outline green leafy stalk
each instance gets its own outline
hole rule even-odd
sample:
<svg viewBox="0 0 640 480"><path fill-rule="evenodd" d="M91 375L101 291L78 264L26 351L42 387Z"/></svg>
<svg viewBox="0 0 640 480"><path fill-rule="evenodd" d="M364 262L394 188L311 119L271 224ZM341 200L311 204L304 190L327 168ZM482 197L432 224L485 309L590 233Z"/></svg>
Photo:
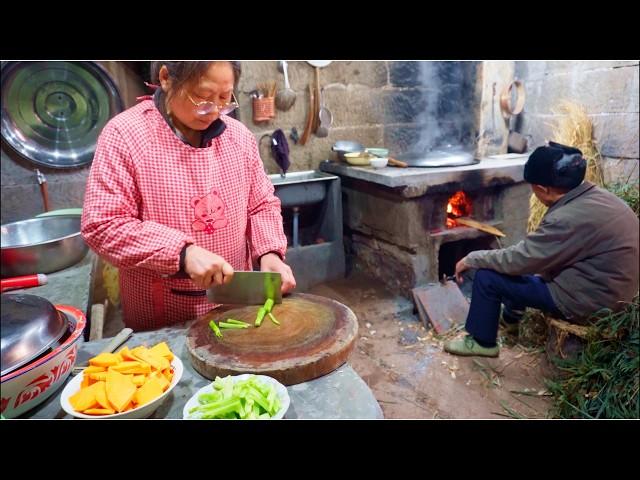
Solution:
<svg viewBox="0 0 640 480"><path fill-rule="evenodd" d="M263 307L266 311L267 313L271 312L272 309L274 304L274 300L272 298L268 298L265 302L264 307Z"/></svg>
<svg viewBox="0 0 640 480"><path fill-rule="evenodd" d="M261 307L258 311L257 316L255 322L255 326L258 327L260 326L267 312L264 307Z"/></svg>
<svg viewBox="0 0 640 480"><path fill-rule="evenodd" d="M268 314L269 317L272 321L274 323L277 325L280 325L280 323L274 316L270 311Z"/></svg>
<svg viewBox="0 0 640 480"><path fill-rule="evenodd" d="M216 337L220 338L224 337L223 336L220 330L216 324L212 319L209 323L209 326L213 331Z"/></svg>
<svg viewBox="0 0 640 480"><path fill-rule="evenodd" d="M242 325L250 326L250 324L246 322L230 318L226 320L226 323L231 323L235 324Z"/></svg>
<svg viewBox="0 0 640 480"><path fill-rule="evenodd" d="M219 325L220 328L231 329L244 329L249 327L249 325L240 324L232 323L220 322Z"/></svg>

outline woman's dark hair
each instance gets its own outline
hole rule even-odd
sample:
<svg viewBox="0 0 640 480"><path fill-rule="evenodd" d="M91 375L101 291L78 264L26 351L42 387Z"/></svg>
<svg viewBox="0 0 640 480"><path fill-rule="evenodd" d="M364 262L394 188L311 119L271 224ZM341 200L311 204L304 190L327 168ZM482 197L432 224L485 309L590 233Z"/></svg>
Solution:
<svg viewBox="0 0 640 480"><path fill-rule="evenodd" d="M185 84L199 79L207 70L211 64L216 62L210 61L186 61L182 62L168 61L157 61L151 62L150 71L150 75L151 83L160 85L159 74L160 70L163 65L167 67L169 75L172 81L172 90L177 91ZM234 88L237 88L241 73L241 64L237 61L229 61L233 71L234 77Z"/></svg>

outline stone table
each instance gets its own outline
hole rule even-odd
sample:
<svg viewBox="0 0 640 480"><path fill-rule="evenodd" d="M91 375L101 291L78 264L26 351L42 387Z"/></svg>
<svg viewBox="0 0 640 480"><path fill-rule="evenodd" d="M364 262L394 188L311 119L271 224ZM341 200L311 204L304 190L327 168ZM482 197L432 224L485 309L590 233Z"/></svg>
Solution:
<svg viewBox="0 0 640 480"><path fill-rule="evenodd" d="M410 198L419 197L432 190L438 190L442 185L455 184L464 185L471 181L486 185L495 185L505 183L519 183L524 181L523 170L529 154L504 154L482 158L479 163L465 166L429 168L420 167L400 168L388 166L380 169L374 169L370 167L355 167L342 162L323 161L320 165L320 170L338 175L344 178L349 178L368 182L393 189L399 189L403 197Z"/></svg>
<svg viewBox="0 0 640 480"><path fill-rule="evenodd" d="M368 386L347 363L331 373L310 381L287 387L291 402L289 409L285 415L285 419L383 419L382 410ZM184 405L195 392L210 382L192 368L185 342L189 323L153 331L134 333L125 344L131 348L143 344L150 346L162 341L166 342L174 353L183 361L184 372L180 381L166 399L162 405L150 418L169 419L181 419ZM60 402L62 387L43 403L20 417L38 419L73 418L61 409ZM103 339L79 345L77 364L85 362L104 348L110 339Z"/></svg>

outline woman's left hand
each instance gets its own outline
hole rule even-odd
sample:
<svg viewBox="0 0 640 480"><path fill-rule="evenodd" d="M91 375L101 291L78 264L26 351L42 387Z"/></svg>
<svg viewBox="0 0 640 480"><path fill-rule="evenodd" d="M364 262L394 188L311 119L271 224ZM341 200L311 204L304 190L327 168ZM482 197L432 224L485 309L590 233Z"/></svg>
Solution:
<svg viewBox="0 0 640 480"><path fill-rule="evenodd" d="M278 255L273 253L269 253L262 256L260 260L260 267L261 271L280 273L282 278L281 290L283 294L288 293L296 287L296 282L290 267L282 261Z"/></svg>

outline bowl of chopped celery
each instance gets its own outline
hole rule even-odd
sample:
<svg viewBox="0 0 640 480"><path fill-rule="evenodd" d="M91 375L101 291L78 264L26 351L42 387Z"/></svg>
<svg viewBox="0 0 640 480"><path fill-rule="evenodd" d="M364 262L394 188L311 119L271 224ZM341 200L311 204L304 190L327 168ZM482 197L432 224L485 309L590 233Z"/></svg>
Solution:
<svg viewBox="0 0 640 480"><path fill-rule="evenodd" d="M286 387L272 377L261 375L243 374L234 376L218 377L211 383L197 391L184 406L183 419L257 419L261 420L274 419L282 419L289 408L290 400Z"/></svg>

